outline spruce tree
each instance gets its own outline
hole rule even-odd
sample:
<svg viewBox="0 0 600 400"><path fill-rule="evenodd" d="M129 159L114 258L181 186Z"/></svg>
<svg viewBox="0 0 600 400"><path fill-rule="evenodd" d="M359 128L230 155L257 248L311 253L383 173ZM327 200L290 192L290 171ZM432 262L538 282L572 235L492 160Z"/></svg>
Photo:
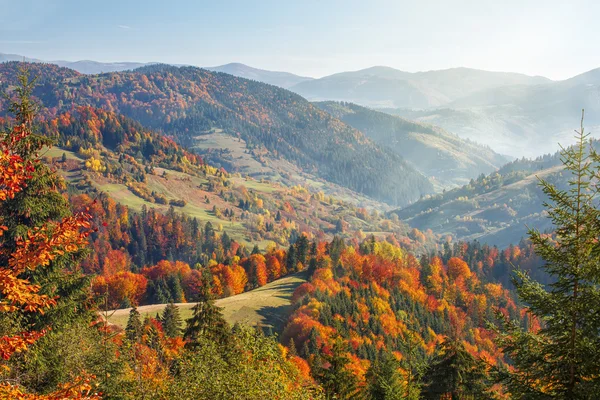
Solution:
<svg viewBox="0 0 600 400"><path fill-rule="evenodd" d="M164 309L160 320L162 324L165 335L171 338L177 337L181 335L181 326L182 322L178 307L173 303L169 303Z"/></svg>
<svg viewBox="0 0 600 400"><path fill-rule="evenodd" d="M66 188L65 180L43 163L38 161L38 155L44 146L52 146L52 139L35 133L35 122L38 106L31 98L36 81L31 79L27 70L21 70L18 80L20 84L14 89L15 97L8 109L14 116L14 126L22 126L34 134L18 142L16 151L26 162L33 161L34 168L25 188L12 198L2 202L0 206L0 218L7 229L0 238L0 264L7 264L9 255L16 249L17 241L25 235L31 228L40 227L50 221L59 221L71 214L69 203L59 191ZM78 266L88 251L83 250L73 254L69 253L54 259L48 267L25 273L21 277L41 287L40 293L57 298L57 305L43 314L26 312L23 316L27 324L31 324L36 331L52 325L54 331L70 326L77 320L81 318L89 322L94 316L90 301L90 279L84 275ZM11 129L3 135L11 135L15 132Z"/></svg>
<svg viewBox="0 0 600 400"><path fill-rule="evenodd" d="M529 236L537 254L545 260L543 268L551 278L551 284L543 285L535 281L522 271L515 271L514 283L519 297L525 304L531 316L537 318L541 325L540 331L529 331L522 328L518 322L503 318L503 325L499 330L498 343L515 368L513 372L505 368L498 371L499 378L514 398L532 398L585 399L596 397L600 390L600 248L598 241L600 234L600 213L597 207L600 171L600 157L592 147L584 130L582 113L581 127L576 136L577 141L574 146L561 149L561 159L565 168L563 174L567 180L565 189L559 188L545 180L540 180L540 184L549 201L544 204L554 227L555 238L534 229L529 229Z"/></svg>
<svg viewBox="0 0 600 400"><path fill-rule="evenodd" d="M400 365L393 355L384 351L372 364L366 374L367 385L366 390L366 398L376 400L391 400L404 399L406 394L405 385L399 370ZM413 397L418 399L418 396Z"/></svg>
<svg viewBox="0 0 600 400"><path fill-rule="evenodd" d="M424 399L444 399L449 398L453 400L464 399L474 399L487 398L486 393L487 381L486 366L483 361L475 359L466 349L459 339L446 338L444 342L437 346L434 356L422 379L424 384L422 395Z"/></svg>
<svg viewBox="0 0 600 400"><path fill-rule="evenodd" d="M209 277L203 273L201 280L201 290L198 296L199 300L196 305L192 308L192 317L186 320L186 325L183 336L186 341L186 347L191 348L195 348L202 337L218 342L224 343L229 335L230 329L222 314L221 309L215 305L213 297L210 291Z"/></svg>
<svg viewBox="0 0 600 400"><path fill-rule="evenodd" d="M357 383L355 375L347 368L350 360L346 354L345 345L339 337L334 343L331 354L324 354L323 357L326 367L318 368L317 377L323 388L328 399L349 399L354 398L357 394Z"/></svg>
<svg viewBox="0 0 600 400"><path fill-rule="evenodd" d="M135 343L140 342L143 331L143 327L140 314L136 307L131 309L125 331L126 337L130 342Z"/></svg>

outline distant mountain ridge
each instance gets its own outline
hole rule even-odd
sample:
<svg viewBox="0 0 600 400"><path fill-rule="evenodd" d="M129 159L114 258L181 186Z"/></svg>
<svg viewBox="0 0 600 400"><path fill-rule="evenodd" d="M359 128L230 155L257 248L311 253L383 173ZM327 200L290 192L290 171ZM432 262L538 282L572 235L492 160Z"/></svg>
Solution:
<svg viewBox="0 0 600 400"><path fill-rule="evenodd" d="M21 56L16 54L8 54L0 53L0 63L12 61L39 63L48 63L72 69L83 74L94 74L132 70L150 65L159 64L155 62L150 63L132 62L101 62L89 60L69 61L59 60L49 61ZM300 76L288 72L276 71L272 71L256 68L240 63L230 63L223 65L203 68L210 71L227 73L236 76L278 86L284 88L288 88L302 82L314 79L315 78Z"/></svg>
<svg viewBox="0 0 600 400"><path fill-rule="evenodd" d="M356 71L338 73L318 79L299 83L289 89L311 100L326 100L347 101L370 107L415 108L428 108L442 106L460 98L483 90L510 85L531 85L542 84L552 82L547 78L516 73L494 72L461 67L449 69L411 73L388 67L379 66Z"/></svg>
<svg viewBox="0 0 600 400"><path fill-rule="evenodd" d="M302 82L313 80L315 78L300 76L287 72L265 70L251 67L247 65L239 63L230 63L224 65L213 67L208 67L204 68L210 71L229 73L229 74L240 77L270 84L284 88L288 88Z"/></svg>
<svg viewBox="0 0 600 400"><path fill-rule="evenodd" d="M11 61L54 64L62 67L69 68L84 74L95 74L131 70L156 63L123 62L100 62L88 60L70 61L60 60L48 61L21 56L22 55L0 53L0 62L9 62Z"/></svg>

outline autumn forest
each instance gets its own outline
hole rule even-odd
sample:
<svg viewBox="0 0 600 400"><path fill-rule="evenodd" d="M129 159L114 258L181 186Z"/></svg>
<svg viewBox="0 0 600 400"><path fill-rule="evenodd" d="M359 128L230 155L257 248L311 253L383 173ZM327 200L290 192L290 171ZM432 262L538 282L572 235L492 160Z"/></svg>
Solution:
<svg viewBox="0 0 600 400"><path fill-rule="evenodd" d="M572 115L575 138L554 152L533 157L503 151L456 128L458 113L484 113L499 104L471 106L480 93L502 87L504 98L531 87L556 85L531 76L464 69L449 79L447 70L412 74L378 67L315 79L232 64L210 68L152 63L127 66L16 60L0 53L0 138L0 399L383 399L594 399L600 397L600 162L599 143L586 131L586 121L599 118L581 107ZM567 84L545 92L558 105Z"/></svg>

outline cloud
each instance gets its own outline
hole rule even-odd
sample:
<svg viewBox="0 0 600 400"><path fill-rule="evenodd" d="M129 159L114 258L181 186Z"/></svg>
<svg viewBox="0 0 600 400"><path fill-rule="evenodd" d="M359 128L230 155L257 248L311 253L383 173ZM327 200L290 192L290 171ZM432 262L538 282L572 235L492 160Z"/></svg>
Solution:
<svg viewBox="0 0 600 400"><path fill-rule="evenodd" d="M131 26L125 25L118 25L118 28L125 30L132 30L133 28Z"/></svg>

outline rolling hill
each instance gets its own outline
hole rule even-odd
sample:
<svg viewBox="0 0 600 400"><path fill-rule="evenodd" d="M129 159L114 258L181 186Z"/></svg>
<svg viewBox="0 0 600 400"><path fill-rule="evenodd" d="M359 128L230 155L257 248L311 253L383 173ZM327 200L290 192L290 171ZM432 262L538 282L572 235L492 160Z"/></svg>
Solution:
<svg viewBox="0 0 600 400"><path fill-rule="evenodd" d="M50 65L28 64L33 73L40 77L35 93L45 107L44 113L51 115L70 109L74 105L87 105L104 108L125 115L175 138L189 146L193 146L199 137L220 128L227 134L244 140L249 150L266 152L273 159L289 162L305 172L390 204L407 204L432 191L432 186L426 178L395 153L380 147L360 132L319 109L301 97L284 89L222 73L216 73L194 67L150 66L133 71L98 75L83 75L71 70ZM1 90L8 90L14 81L20 63L0 63Z"/></svg>
<svg viewBox="0 0 600 400"><path fill-rule="evenodd" d="M272 71L265 70L251 67L247 65L239 63L230 63L224 65L213 67L206 67L207 70L217 72L224 72L236 76L261 82L266 83L284 88L289 88L301 82L313 80L314 78L299 76L288 72Z"/></svg>
<svg viewBox="0 0 600 400"><path fill-rule="evenodd" d="M297 287L306 281L306 273L303 272L287 276L250 291L217 300L216 305L222 308L223 315L230 324L240 323L250 326L259 326L265 328L272 328L274 332L281 332L284 324L292 309L291 298L294 291ZM108 313L108 321L121 327L125 328L131 308L113 310ZM166 304L145 305L137 308L141 315L152 317L164 309ZM180 308L182 321L192 316L192 308L196 303L180 303L176 305Z"/></svg>
<svg viewBox="0 0 600 400"><path fill-rule="evenodd" d="M328 100L347 101L370 107L409 108L424 108L439 107L461 98L480 91L493 88L519 84L528 85L548 83L548 79L541 77L535 77L514 73L494 72L465 68L455 68L444 70L410 73L387 67L374 67L356 71L344 72L313 80L299 83L289 89L311 100Z"/></svg>
<svg viewBox="0 0 600 400"><path fill-rule="evenodd" d="M381 146L389 148L411 163L414 167L430 179L435 186L445 188L464 185L471 179L483 173L488 174L505 164L508 160L492 151L489 147L482 146L470 141L462 139L440 128L428 124L412 122L402 118L376 111L350 103L326 102L317 102L316 105L351 126L359 130Z"/></svg>
<svg viewBox="0 0 600 400"><path fill-rule="evenodd" d="M540 188L538 178L544 179L563 189L566 185L566 178L563 174L564 167L560 160L560 155L556 153L538 158L534 160L520 159L506 165L499 170L487 176L481 176L462 187L423 199L403 209L393 212L401 219L415 228L422 230L431 229L434 233L442 235L451 235L460 240L477 240L481 242L502 247L518 243L521 238L526 237L528 227L536 228L543 231L551 228L551 222L548 218L543 204L547 197Z"/></svg>

